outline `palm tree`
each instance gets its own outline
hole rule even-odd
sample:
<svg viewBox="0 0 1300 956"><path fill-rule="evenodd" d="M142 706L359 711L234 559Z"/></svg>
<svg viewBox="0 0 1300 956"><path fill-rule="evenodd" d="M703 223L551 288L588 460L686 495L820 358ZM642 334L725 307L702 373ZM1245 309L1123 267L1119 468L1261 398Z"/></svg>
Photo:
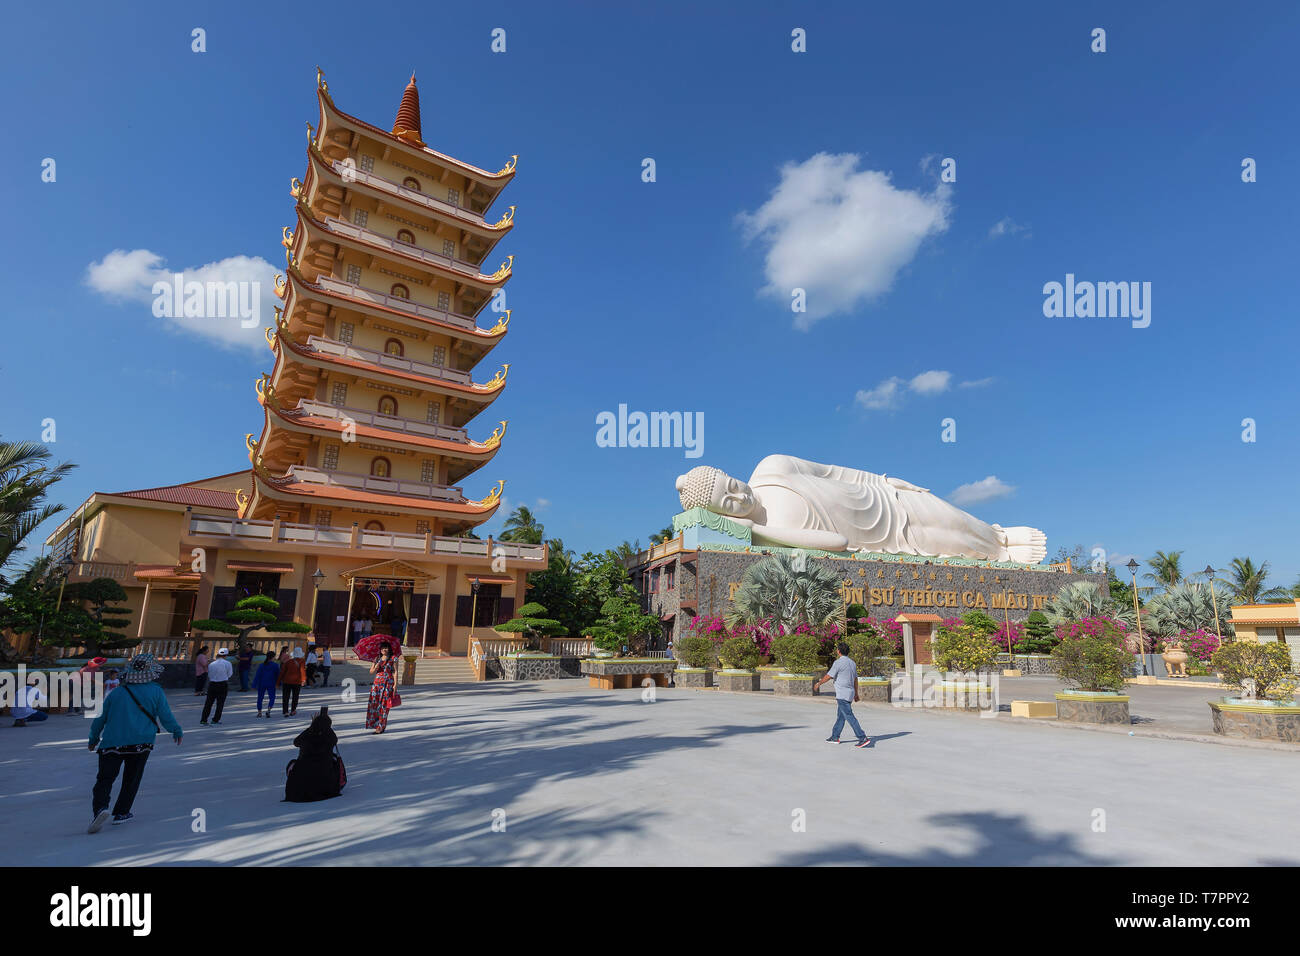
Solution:
<svg viewBox="0 0 1300 956"><path fill-rule="evenodd" d="M1145 627L1164 637L1172 637L1183 631L1203 629L1214 632L1216 621L1214 601L1208 583L1184 580L1148 601L1143 618ZM1222 616L1218 619L1225 634L1233 633L1230 622Z"/></svg>
<svg viewBox="0 0 1300 956"><path fill-rule="evenodd" d="M1232 559L1230 569L1231 577L1218 579L1228 591L1232 604L1245 604L1268 603L1288 599L1292 596L1286 589L1279 587L1265 588L1264 583L1268 576L1269 562L1264 560L1257 568L1250 557Z"/></svg>
<svg viewBox="0 0 1300 956"><path fill-rule="evenodd" d="M63 510L63 506L45 503L45 496L50 487L67 474L75 466L68 463L50 466L51 453L47 447L37 442L0 442L0 569L23 547L23 542L42 522Z"/></svg>
<svg viewBox="0 0 1300 956"><path fill-rule="evenodd" d="M811 561L804 562L801 569L796 568L792 556L774 555L752 565L746 570L726 617L728 625L752 624L766 620L785 627L788 632L803 623L817 628L841 616L843 606L838 575L825 565Z"/></svg>
<svg viewBox="0 0 1300 956"><path fill-rule="evenodd" d="M659 545L671 540L676 536L676 532L671 524L657 532L652 533L650 537L650 543L653 545Z"/></svg>
<svg viewBox="0 0 1300 956"><path fill-rule="evenodd" d="M519 505L507 519L499 540L519 543L540 544L544 538L544 527L527 506Z"/></svg>
<svg viewBox="0 0 1300 956"><path fill-rule="evenodd" d="M1144 574L1145 578L1154 582L1162 588L1167 589L1179 583L1182 579L1182 574L1180 566L1182 551L1175 551L1167 552L1157 550L1156 555L1148 559L1146 563L1152 567L1154 571Z"/></svg>
<svg viewBox="0 0 1300 956"><path fill-rule="evenodd" d="M1049 622L1054 625L1091 617L1107 617L1131 627L1135 626L1135 610L1130 604L1113 599L1106 590L1094 583L1086 581L1077 581L1063 586L1056 595L1046 602L1044 610Z"/></svg>

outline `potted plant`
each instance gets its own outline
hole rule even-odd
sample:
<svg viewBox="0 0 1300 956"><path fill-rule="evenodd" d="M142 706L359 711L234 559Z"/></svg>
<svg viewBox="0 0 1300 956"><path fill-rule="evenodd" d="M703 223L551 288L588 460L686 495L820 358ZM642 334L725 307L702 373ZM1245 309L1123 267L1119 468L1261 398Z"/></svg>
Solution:
<svg viewBox="0 0 1300 956"><path fill-rule="evenodd" d="M742 636L733 636L724 641L718 651L718 658L723 668L717 676L720 689L730 691L759 691L759 676L754 669L758 664L760 657L757 647L750 638Z"/></svg>
<svg viewBox="0 0 1300 956"><path fill-rule="evenodd" d="M1263 643L1239 640L1221 647L1212 654L1212 665L1222 674L1223 682L1237 691L1236 695L1209 702L1214 732L1219 735L1300 742L1300 703L1294 698L1298 680L1288 645L1275 641Z"/></svg>
<svg viewBox="0 0 1300 956"><path fill-rule="evenodd" d="M892 657L893 643L888 637L868 627L849 635L846 639L850 649L850 656L858 670L858 689L860 700L889 703L892 699L892 675L896 667Z"/></svg>
<svg viewBox="0 0 1300 956"><path fill-rule="evenodd" d="M995 668L1000 650L990 634L996 631L996 623L990 630L977 622L965 622L955 625L941 625L938 629L933 644L935 665L947 675L937 685L942 706L971 710L987 710L993 699L993 689L982 675Z"/></svg>
<svg viewBox="0 0 1300 956"><path fill-rule="evenodd" d="M1132 658L1126 646L1125 633L1115 621L1105 618L1086 618L1073 623L1077 626L1052 650L1052 665L1057 677L1072 687L1056 695L1058 719L1077 722L1130 724L1129 696L1121 694Z"/></svg>
<svg viewBox="0 0 1300 956"><path fill-rule="evenodd" d="M781 670L775 676L773 689L777 696L814 696L813 684L820 675L819 639L811 633L795 633L776 638L772 643L773 654Z"/></svg>
<svg viewBox="0 0 1300 956"><path fill-rule="evenodd" d="M708 638L701 635L685 636L675 644L673 649L676 657L682 664L675 670L675 681L678 686L684 687L707 688L713 685L714 650L712 642Z"/></svg>

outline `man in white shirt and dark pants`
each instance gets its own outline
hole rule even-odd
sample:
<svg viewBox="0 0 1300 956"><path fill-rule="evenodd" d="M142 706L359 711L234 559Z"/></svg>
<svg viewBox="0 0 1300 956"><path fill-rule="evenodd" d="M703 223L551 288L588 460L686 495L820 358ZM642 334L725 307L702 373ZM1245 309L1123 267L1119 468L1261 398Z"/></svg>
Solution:
<svg viewBox="0 0 1300 956"><path fill-rule="evenodd" d="M828 742L839 743L839 736L846 719L857 738L856 748L864 748L870 744L870 740L865 734L852 711L852 703L858 699L856 666L849 654L850 648L846 642L841 641L836 645L837 657L828 672L813 685L814 694L826 681L834 681L837 704L837 716Z"/></svg>
<svg viewBox="0 0 1300 956"><path fill-rule="evenodd" d="M228 688L228 683L233 673L233 668L228 659L228 649L223 647L219 650L215 659L209 666L208 673L207 695L202 711L200 724L208 724L208 718L215 701L216 707L212 723L215 725L220 723Z"/></svg>

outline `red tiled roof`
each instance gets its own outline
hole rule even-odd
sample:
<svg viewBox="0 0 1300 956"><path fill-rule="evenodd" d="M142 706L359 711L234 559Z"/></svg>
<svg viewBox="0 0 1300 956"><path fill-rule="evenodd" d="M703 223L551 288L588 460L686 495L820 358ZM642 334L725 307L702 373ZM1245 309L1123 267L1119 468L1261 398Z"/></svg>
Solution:
<svg viewBox="0 0 1300 956"><path fill-rule="evenodd" d="M113 493L116 496L179 504L211 509L237 511L238 505L234 493L217 489L199 488L187 485L174 485L155 488Z"/></svg>

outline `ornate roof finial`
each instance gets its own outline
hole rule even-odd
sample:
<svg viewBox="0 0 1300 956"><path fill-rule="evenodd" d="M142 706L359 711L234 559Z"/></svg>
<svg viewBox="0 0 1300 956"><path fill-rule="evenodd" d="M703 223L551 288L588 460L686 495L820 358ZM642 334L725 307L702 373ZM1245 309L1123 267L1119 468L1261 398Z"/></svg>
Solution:
<svg viewBox="0 0 1300 956"><path fill-rule="evenodd" d="M416 85L414 70L404 91L392 131L393 135L413 145L424 146L421 137L421 122L418 91Z"/></svg>

